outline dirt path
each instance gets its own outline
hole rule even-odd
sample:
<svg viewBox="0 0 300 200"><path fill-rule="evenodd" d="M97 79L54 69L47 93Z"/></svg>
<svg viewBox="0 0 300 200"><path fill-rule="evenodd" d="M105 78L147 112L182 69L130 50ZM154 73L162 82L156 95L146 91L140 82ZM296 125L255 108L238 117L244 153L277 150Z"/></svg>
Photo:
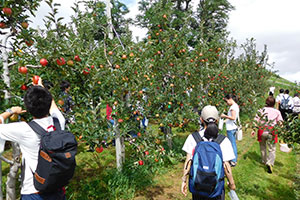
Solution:
<svg viewBox="0 0 300 200"><path fill-rule="evenodd" d="M186 197L185 198L181 192L180 193L181 185L181 180L183 165L185 163L180 163L172 167L168 172L161 175L155 178L156 183L153 187L149 188L145 191L138 194L138 196L133 200L184 200L191 199L191 195L190 194ZM239 150L238 154L239 158L242 158L249 150L253 145L256 145L256 139L250 136L250 132L245 132L246 136L243 137L246 138L244 137L248 138L241 141L237 141L238 148Z"/></svg>

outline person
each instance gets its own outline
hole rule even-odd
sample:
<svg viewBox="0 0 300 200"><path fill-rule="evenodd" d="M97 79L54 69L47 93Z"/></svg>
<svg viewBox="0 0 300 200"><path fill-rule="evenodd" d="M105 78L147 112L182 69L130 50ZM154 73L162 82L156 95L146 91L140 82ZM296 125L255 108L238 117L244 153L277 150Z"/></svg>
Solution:
<svg viewBox="0 0 300 200"><path fill-rule="evenodd" d="M278 141L278 137L273 128L275 126L280 123L283 119L281 115L280 111L274 108L275 102L275 101L274 97L270 96L266 99L266 106L258 111L261 115L256 115L255 120L255 121L259 122L261 128L258 131L258 139L260 147L262 162L267 168L268 173L272 173L276 155L276 144ZM253 130L252 135L252 137L255 133ZM267 148L268 145L268 150Z"/></svg>
<svg viewBox="0 0 300 200"><path fill-rule="evenodd" d="M217 125L219 117L218 111L215 106L207 105L202 109L201 114L200 120L204 126L204 128L198 132L201 138L205 141L211 140L217 138L218 134L218 127ZM225 174L229 182L229 188L234 191L236 187L234 181L229 161L234 159L235 157L230 140L226 136L220 145L220 147L222 152L222 156ZM182 150L186 152L186 158L183 170L182 184L181 191L186 197L187 193L187 180L191 165L191 161L195 148L197 144L192 134L190 134L187 138L182 148ZM209 198L207 198L192 194L193 200L200 199L204 200ZM225 193L223 189L222 195L213 199L225 199Z"/></svg>
<svg viewBox="0 0 300 200"><path fill-rule="evenodd" d="M282 117L285 122L286 118L287 120L288 114L291 114L294 106L293 103L292 97L289 95L289 91L290 90L286 89L283 96L282 97L280 101L280 110ZM286 107L285 105L286 103Z"/></svg>
<svg viewBox="0 0 300 200"><path fill-rule="evenodd" d="M72 97L69 93L71 87L69 82L64 80L63 80L60 85L61 92L60 97L63 101L62 110L66 118L66 123L74 123L74 116L72 116L72 109L75 104Z"/></svg>
<svg viewBox="0 0 300 200"><path fill-rule="evenodd" d="M23 171L21 191L21 200L41 200L45 199L56 200L62 200L66 197L62 188L52 193L41 194L35 189L34 182L33 173L36 169L38 161L38 154L40 146L40 138L30 127L26 122L16 122L7 124L3 124L8 117L13 114L21 114L25 112L21 107L17 106L18 107L12 107L0 115L0 140L2 145L7 141L11 141L19 144L22 154L22 161ZM24 99L25 106L27 110L32 116L34 121L46 130L51 131L55 129L52 117L56 117L59 121L62 129L65 129L65 119L55 103L50 92L42 86L41 78L40 77L38 85L34 85L27 90ZM0 150L3 150L2 146Z"/></svg>
<svg viewBox="0 0 300 200"><path fill-rule="evenodd" d="M292 112L293 112L293 116L295 117L299 117L298 116L300 113L300 103L299 94L297 93L295 93L293 99L292 98L294 106Z"/></svg>
<svg viewBox="0 0 300 200"><path fill-rule="evenodd" d="M270 96L274 96L275 88L274 86L273 86L269 88L269 94Z"/></svg>
<svg viewBox="0 0 300 200"><path fill-rule="evenodd" d="M223 114L221 114L221 118L225 118L226 119L225 124L226 124L226 128L227 136L231 142L232 146L233 149L235 154L235 157L230 163L233 168L237 163L237 159L238 155L237 153L236 136L238 126L237 125L237 119L239 119L239 114L240 110L238 105L235 101L234 99L235 97L231 94L227 94L224 99L226 102L230 107L227 115Z"/></svg>
<svg viewBox="0 0 300 200"><path fill-rule="evenodd" d="M284 89L280 89L279 92L279 93L276 97L276 107L278 110L282 110L280 108L280 102L284 94Z"/></svg>

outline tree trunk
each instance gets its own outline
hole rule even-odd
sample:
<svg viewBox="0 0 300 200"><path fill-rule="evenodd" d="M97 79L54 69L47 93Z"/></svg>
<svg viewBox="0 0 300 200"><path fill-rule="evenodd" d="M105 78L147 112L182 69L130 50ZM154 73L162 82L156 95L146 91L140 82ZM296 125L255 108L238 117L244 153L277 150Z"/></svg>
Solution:
<svg viewBox="0 0 300 200"><path fill-rule="evenodd" d="M17 143L12 143L13 155L13 164L11 164L10 169L10 170L7 176L6 189L7 189L6 198L8 200L15 200L16 198L16 184L17 174L20 167L20 149ZM2 77L8 89L10 88L10 83L9 68L8 59L7 44L8 38L12 36L13 32L11 31L6 34L2 40L1 44L2 44L1 48L3 65L3 72ZM9 100L11 96L9 91L8 90L4 90L6 100ZM2 178L1 181L2 183Z"/></svg>
<svg viewBox="0 0 300 200"><path fill-rule="evenodd" d="M7 87L8 88L10 88L10 79L9 75L8 60L8 53L6 49L7 45L7 41L10 36L14 33L10 32L6 34L2 40L1 52L2 52L3 69L3 73L2 76L3 80ZM9 91L5 90L4 91L5 95L5 99L9 99L10 98L10 94Z"/></svg>
<svg viewBox="0 0 300 200"><path fill-rule="evenodd" d="M167 143L169 148L172 149L172 128L171 127L167 127L166 130L167 134L166 135Z"/></svg>
<svg viewBox="0 0 300 200"><path fill-rule="evenodd" d="M106 12L107 17L108 29L108 35L109 39L113 39L113 28L112 24L111 11L111 4L110 0L106 0L106 10L107 14Z"/></svg>
<svg viewBox="0 0 300 200"><path fill-rule="evenodd" d="M18 173L18 171L20 167L20 149L17 143L12 143L13 155L13 163L10 168L10 170L7 176L6 189L7 191L6 196L6 200L16 200L16 181Z"/></svg>
<svg viewBox="0 0 300 200"><path fill-rule="evenodd" d="M125 148L124 137L121 136L120 131L118 127L118 124L115 119L114 127L115 139L116 155L116 161L117 167L120 171L122 168L122 166L125 160Z"/></svg>

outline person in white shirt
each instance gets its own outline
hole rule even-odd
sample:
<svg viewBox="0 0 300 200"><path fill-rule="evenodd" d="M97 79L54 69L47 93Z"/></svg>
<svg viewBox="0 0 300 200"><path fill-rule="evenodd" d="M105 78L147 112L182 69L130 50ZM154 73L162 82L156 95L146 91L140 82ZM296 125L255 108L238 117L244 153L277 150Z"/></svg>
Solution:
<svg viewBox="0 0 300 200"><path fill-rule="evenodd" d="M280 109L280 102L284 94L284 89L280 89L279 92L279 93L276 97L276 107L279 111Z"/></svg>
<svg viewBox="0 0 300 200"><path fill-rule="evenodd" d="M269 88L269 95L274 96L275 88L274 86L273 86Z"/></svg>
<svg viewBox="0 0 300 200"><path fill-rule="evenodd" d="M62 200L66 198L62 188L55 192L48 194L41 194L34 188L33 173L36 169L38 160L38 154L40 146L40 137L30 127L26 122L19 122L4 124L4 120L13 114L21 114L25 111L20 107L13 107L0 115L0 134L1 154L3 151L5 141L11 141L19 144L22 154L22 166L24 166L24 176L22 177L21 200L38 200L49 199ZM42 86L40 78L39 85L35 85L29 88L25 94L24 101L27 111L33 116L33 120L46 130L49 131L53 131L54 125L52 116L58 118L61 128L65 129L65 119L57 107L50 92Z"/></svg>
<svg viewBox="0 0 300 200"><path fill-rule="evenodd" d="M219 116L218 111L215 106L208 105L203 108L201 112L201 115L200 119L203 125L204 125L204 129L199 132L200 137L205 141L217 138L218 134L218 125L217 127ZM186 160L184 165L183 172L181 192L186 196L187 194L187 179L190 169L191 165L191 161L193 154L193 152L197 144L191 133L187 138L182 148L182 150L186 152ZM220 145L223 157L223 162L225 174L228 179L229 183L229 188L235 191L235 185L229 161L234 159L235 157L230 140L226 136ZM193 200L200 199L206 199L208 198L199 197L193 194ZM224 197L223 194L217 199L220 199Z"/></svg>
<svg viewBox="0 0 300 200"><path fill-rule="evenodd" d="M227 136L230 141L231 141L232 147L234 151L235 155L235 158L229 163L234 167L237 163L237 156L238 158L236 141L237 125L237 120L239 117L239 112L240 110L238 105L234 100L235 97L231 94L227 94L224 99L226 102L230 107L227 115L223 114L221 114L221 118L225 118L226 120L226 124Z"/></svg>
<svg viewBox="0 0 300 200"><path fill-rule="evenodd" d="M300 115L300 103L299 94L297 93L296 92L293 98L293 102L294 106L293 111L293 113L296 117L299 113Z"/></svg>
<svg viewBox="0 0 300 200"><path fill-rule="evenodd" d="M288 116L288 114L291 114L293 109L294 105L292 98L289 94L289 90L287 89L286 89L283 96L282 97L280 103L280 110L283 120L286 120ZM288 101L288 107L287 109L283 109L282 106L282 105L284 101Z"/></svg>

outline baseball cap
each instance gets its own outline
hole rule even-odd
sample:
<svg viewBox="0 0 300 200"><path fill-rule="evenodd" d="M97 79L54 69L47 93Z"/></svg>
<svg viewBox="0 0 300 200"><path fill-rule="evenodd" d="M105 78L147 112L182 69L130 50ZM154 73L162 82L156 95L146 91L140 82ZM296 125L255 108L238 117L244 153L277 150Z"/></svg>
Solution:
<svg viewBox="0 0 300 200"><path fill-rule="evenodd" d="M209 122L210 120L208 119L211 119L215 121L219 119L219 116L217 108L214 106L208 105L204 107L201 112L201 116L204 121Z"/></svg>

